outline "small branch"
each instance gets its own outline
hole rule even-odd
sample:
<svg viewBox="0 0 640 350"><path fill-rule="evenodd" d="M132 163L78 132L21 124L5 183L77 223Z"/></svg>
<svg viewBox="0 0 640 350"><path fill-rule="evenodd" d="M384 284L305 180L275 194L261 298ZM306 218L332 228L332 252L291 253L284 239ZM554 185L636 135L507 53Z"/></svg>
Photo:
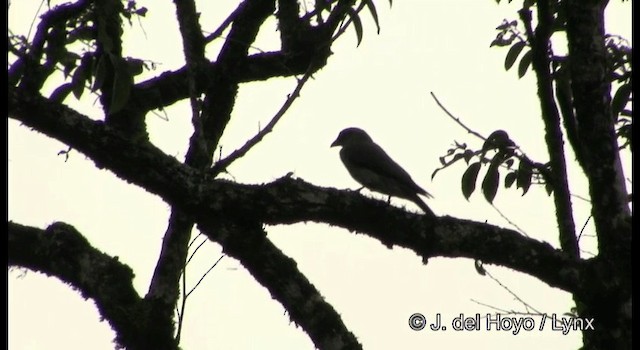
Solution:
<svg viewBox="0 0 640 350"><path fill-rule="evenodd" d="M491 202L491 206L497 211L500 216L504 219L511 225L516 228L517 231L521 233L525 236L529 238L531 237L522 229L516 224L512 221L505 215L492 203Z"/></svg>
<svg viewBox="0 0 640 350"><path fill-rule="evenodd" d="M208 241L206 239L200 243L191 254L188 258L185 265L188 265L189 263L195 255L198 250Z"/></svg>
<svg viewBox="0 0 640 350"><path fill-rule="evenodd" d="M438 105L448 116L469 133L485 141L486 141L486 137L482 136L482 135L466 126L460 119L456 117L447 110L441 103L433 92L430 92L430 93L432 97Z"/></svg>
<svg viewBox="0 0 640 350"><path fill-rule="evenodd" d="M225 255L223 253L217 260L201 277L199 280L185 296L185 299L190 296L201 283L210 271L212 271L217 265Z"/></svg>
<svg viewBox="0 0 640 350"><path fill-rule="evenodd" d="M550 159L551 169L550 176L545 178L553 187L553 195L556 212L556 220L558 225L560 246L565 252L577 260L580 256L575 228L572 205L570 198L567 169L564 147L563 135L559 113L554 96L553 85L553 78L551 74L550 67L552 25L554 20L552 10L546 0L537 4L537 25L534 32L532 25L532 17L530 9L523 9L519 11L520 17L526 28L526 33L531 44L532 56L532 67L535 73L537 81L537 88L545 131L544 137Z"/></svg>
<svg viewBox="0 0 640 350"><path fill-rule="evenodd" d="M544 164L534 161L527 156L520 146L515 145L515 149L521 153L519 154L513 154L514 157L527 164L533 169L536 169L545 180L547 182L552 184L552 179L550 173ZM465 125L460 119L461 118L456 117L444 107L442 103L438 99L432 91L430 93L432 97L438 105L448 116L469 133L486 142L487 138ZM451 164L445 164L441 169L446 167ZM482 161L490 161L483 157Z"/></svg>
<svg viewBox="0 0 640 350"><path fill-rule="evenodd" d="M240 13L241 13L246 3L247 2L242 2L220 25L215 31L208 35L204 39L205 43L210 43L221 36L224 31L231 25L238 15Z"/></svg>
<svg viewBox="0 0 640 350"><path fill-rule="evenodd" d="M298 82L297 86L267 125L252 138L246 142L243 146L233 152L227 157L216 162L211 171L215 174L222 172L237 159L243 156L252 148L262 140L266 135L272 131L277 123L285 114L297 98L298 98L303 87L312 74L310 68Z"/></svg>
<svg viewBox="0 0 640 350"><path fill-rule="evenodd" d="M579 242L582 236L587 225L592 217L592 215L590 215L585 222L581 229L577 239L578 241Z"/></svg>
<svg viewBox="0 0 640 350"><path fill-rule="evenodd" d="M510 294L518 301L528 310L532 310L538 314L544 314L538 310L522 299L514 292L508 287L505 285L503 283L493 276L485 269L486 275L489 277Z"/></svg>
<svg viewBox="0 0 640 350"><path fill-rule="evenodd" d="M186 263L182 271L182 279L181 277L182 287L181 289L182 293L182 298L179 312L177 309L178 317L178 324L176 334L176 343L180 344L182 325L183 327L184 316L186 308L186 301L187 297L186 290Z"/></svg>

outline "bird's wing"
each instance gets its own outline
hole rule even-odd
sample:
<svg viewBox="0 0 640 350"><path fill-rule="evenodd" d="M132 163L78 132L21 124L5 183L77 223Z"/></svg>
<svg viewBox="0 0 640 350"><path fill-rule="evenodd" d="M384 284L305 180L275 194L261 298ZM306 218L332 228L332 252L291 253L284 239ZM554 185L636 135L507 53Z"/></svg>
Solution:
<svg viewBox="0 0 640 350"><path fill-rule="evenodd" d="M427 192L414 182L408 173L398 164L379 146L372 142L370 143L365 143L351 144L343 148L342 156L350 163L355 166L369 170L385 177L396 179L401 183L411 186L414 191L423 194Z"/></svg>

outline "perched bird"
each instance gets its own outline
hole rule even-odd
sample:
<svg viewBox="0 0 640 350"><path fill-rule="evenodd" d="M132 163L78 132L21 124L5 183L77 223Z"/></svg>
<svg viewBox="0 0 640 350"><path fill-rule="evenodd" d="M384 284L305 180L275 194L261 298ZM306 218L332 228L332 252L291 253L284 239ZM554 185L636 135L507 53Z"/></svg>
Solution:
<svg viewBox="0 0 640 350"><path fill-rule="evenodd" d="M364 130L357 128L348 128L341 131L336 140L330 146L341 146L340 157L347 170L355 180L368 189L388 195L406 199L416 203L427 215L436 216L417 194L421 194L428 198L433 197L413 181L409 174L399 165L379 146L371 138Z"/></svg>

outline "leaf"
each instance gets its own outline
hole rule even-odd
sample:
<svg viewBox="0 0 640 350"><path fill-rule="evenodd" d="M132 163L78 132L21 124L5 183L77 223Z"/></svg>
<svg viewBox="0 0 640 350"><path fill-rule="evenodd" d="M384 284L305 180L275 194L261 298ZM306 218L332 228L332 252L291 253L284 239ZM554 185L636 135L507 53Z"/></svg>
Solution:
<svg viewBox="0 0 640 350"><path fill-rule="evenodd" d="M65 52L63 56L62 56L60 61L63 66L63 73L66 79L66 77L68 77L73 69L76 68L76 61L80 60L81 57L77 54L72 52L66 51Z"/></svg>
<svg viewBox="0 0 640 350"><path fill-rule="evenodd" d="M92 91L96 91L101 89L103 84L106 77L106 67L106 59L104 55L97 58L96 65L94 71L95 71L94 82L92 87Z"/></svg>
<svg viewBox="0 0 640 350"><path fill-rule="evenodd" d="M86 68L82 63L74 72L72 78L71 83L73 90L72 90L75 97L79 100L83 93L85 86L85 82L89 77L89 73Z"/></svg>
<svg viewBox="0 0 640 350"><path fill-rule="evenodd" d="M505 30L510 26L510 22L509 22L505 19L503 19L502 23L494 29L499 30L505 31L503 30Z"/></svg>
<svg viewBox="0 0 640 350"><path fill-rule="evenodd" d="M491 133L488 138L484 142L481 150L483 154L492 149L503 149L510 146L514 145L513 141L511 141L506 131L500 129Z"/></svg>
<svg viewBox="0 0 640 350"><path fill-rule="evenodd" d="M509 159L505 161L505 163L508 169L509 169L513 166L514 160L513 158L509 158Z"/></svg>
<svg viewBox="0 0 640 350"><path fill-rule="evenodd" d="M356 32L357 40L357 46L359 46L362 40L363 34L363 28L362 23L358 15L354 9L352 8L347 8L347 13L351 19L353 23Z"/></svg>
<svg viewBox="0 0 640 350"><path fill-rule="evenodd" d="M471 164L463 174L461 184L462 192L466 199L468 200L470 196L475 190L477 177L481 166L481 162L476 162Z"/></svg>
<svg viewBox="0 0 640 350"><path fill-rule="evenodd" d="M545 183L545 189L548 195L550 196L552 194L553 190L553 186L549 183Z"/></svg>
<svg viewBox="0 0 640 350"><path fill-rule="evenodd" d="M499 175L498 166L494 166L493 163L488 169L487 173L482 183L482 189L485 199L490 203L492 203L494 198L497 193L499 182Z"/></svg>
<svg viewBox="0 0 640 350"><path fill-rule="evenodd" d="M435 176L440 170L444 169L444 167L439 168L435 169L431 176L431 180L433 180Z"/></svg>
<svg viewBox="0 0 640 350"><path fill-rule="evenodd" d="M627 104L631 93L631 84L626 83L620 86L612 99L611 106L612 111L612 115L616 118Z"/></svg>
<svg viewBox="0 0 640 350"><path fill-rule="evenodd" d="M145 17L145 16L148 11L149 10L145 7L142 7L133 12L141 17Z"/></svg>
<svg viewBox="0 0 640 350"><path fill-rule="evenodd" d="M108 113L111 115L121 110L125 105L129 98L130 92L133 85L133 77L129 69L127 62L121 59L117 59L114 63L115 73L112 92L112 96Z"/></svg>
<svg viewBox="0 0 640 350"><path fill-rule="evenodd" d="M529 164L525 162L520 162L519 169L518 169L516 182L517 188L523 188L523 196L526 194L530 187L532 179L532 170Z"/></svg>
<svg viewBox="0 0 640 350"><path fill-rule="evenodd" d="M516 171L508 173L505 177L505 188L510 188L516 179L517 175L517 173Z"/></svg>
<svg viewBox="0 0 640 350"><path fill-rule="evenodd" d="M371 14L377 29L377 33L379 34L380 32L380 28L379 23L378 16L373 0L362 0L369 10Z"/></svg>
<svg viewBox="0 0 640 350"><path fill-rule="evenodd" d="M513 65L521 52L526 45L525 41L520 41L512 45L509 51L506 56L504 66L505 64L505 70L509 70Z"/></svg>
<svg viewBox="0 0 640 350"><path fill-rule="evenodd" d="M469 150L465 150L464 154L463 154L466 164L468 164L471 159L475 154L473 151Z"/></svg>
<svg viewBox="0 0 640 350"><path fill-rule="evenodd" d="M50 100L55 102L62 103L73 89L73 84L71 83L65 83L54 90L51 94L49 98Z"/></svg>
<svg viewBox="0 0 640 350"><path fill-rule="evenodd" d="M532 50L528 50L522 57L519 64L518 69L518 74L519 78L522 78L525 74L528 68L531 63L532 57Z"/></svg>
<svg viewBox="0 0 640 350"><path fill-rule="evenodd" d="M142 73L144 69L144 61L139 59L131 58L125 58L129 72L132 76L136 76Z"/></svg>
<svg viewBox="0 0 640 350"><path fill-rule="evenodd" d="M464 155L463 153L456 153L453 158L448 162L447 166L451 165L461 159L463 159Z"/></svg>
<svg viewBox="0 0 640 350"><path fill-rule="evenodd" d="M433 180L437 172L453 164L459 160L462 159L464 155L461 153L459 153L454 155L454 156L451 160L447 162L444 156L439 158L441 163L443 166L435 170L432 174L431 179ZM450 153L452 152L447 152Z"/></svg>

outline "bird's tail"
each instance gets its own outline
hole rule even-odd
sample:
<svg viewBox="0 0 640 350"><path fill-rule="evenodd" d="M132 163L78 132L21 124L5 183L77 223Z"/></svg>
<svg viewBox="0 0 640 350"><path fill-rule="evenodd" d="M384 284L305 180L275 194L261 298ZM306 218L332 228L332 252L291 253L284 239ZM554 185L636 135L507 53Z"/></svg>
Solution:
<svg viewBox="0 0 640 350"><path fill-rule="evenodd" d="M435 214L420 197L416 194L411 200L417 205L421 208L424 213L432 217L433 217L437 216Z"/></svg>

